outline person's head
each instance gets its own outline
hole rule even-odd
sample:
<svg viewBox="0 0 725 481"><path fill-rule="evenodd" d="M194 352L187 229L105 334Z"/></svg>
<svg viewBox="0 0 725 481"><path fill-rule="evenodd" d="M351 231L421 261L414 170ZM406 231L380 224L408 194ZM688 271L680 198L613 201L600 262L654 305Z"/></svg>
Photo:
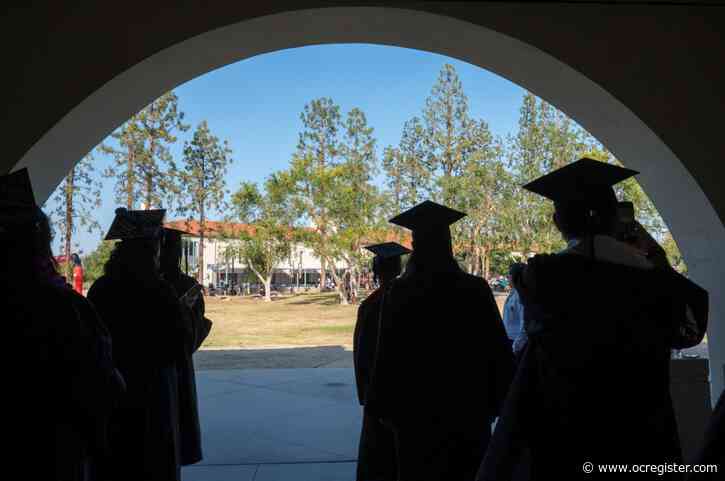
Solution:
<svg viewBox="0 0 725 481"><path fill-rule="evenodd" d="M109 258L104 267L104 271L107 276L122 279L156 279L159 274L159 241L155 239L127 239L117 242Z"/></svg>
<svg viewBox="0 0 725 481"><path fill-rule="evenodd" d="M75 266L80 267L82 266L82 262L80 256L76 253L72 253L71 256L71 261L74 267Z"/></svg>
<svg viewBox="0 0 725 481"><path fill-rule="evenodd" d="M418 265L425 264L454 261L450 230L448 226L439 226L441 227L429 229L414 230L412 234L412 241L413 253L410 258Z"/></svg>
<svg viewBox="0 0 725 481"><path fill-rule="evenodd" d="M464 213L440 204L427 200L390 219L390 223L412 230L412 239L413 253L406 268L406 273L421 269L430 271L449 270L457 267L453 253L450 229L451 225L467 215Z"/></svg>
<svg viewBox="0 0 725 481"><path fill-rule="evenodd" d="M180 265L182 254L182 237L180 232L172 229L164 229L164 235L163 244L161 250L161 258L160 262L161 270L165 275L177 275L181 272Z"/></svg>
<svg viewBox="0 0 725 481"><path fill-rule="evenodd" d="M524 263L516 262L509 266L508 276L507 276L510 283L513 284L514 280L520 276L523 272L525 267Z"/></svg>
<svg viewBox="0 0 725 481"><path fill-rule="evenodd" d="M617 211L617 200L610 188L611 195L602 195L599 202L593 203L556 202L553 217L553 222L565 240L581 238L591 235L613 235L616 229Z"/></svg>
<svg viewBox="0 0 725 481"><path fill-rule="evenodd" d="M523 186L523 188L553 201L555 209L553 221L564 238L568 240L597 234L610 235L614 233L616 227L617 199L613 189L614 185L636 175L638 172L609 163L585 157L536 179Z"/></svg>
<svg viewBox="0 0 725 481"><path fill-rule="evenodd" d="M373 260L373 275L375 281L382 285L386 285L394 279L400 274L402 267L401 258L400 256L396 256L385 258L381 256L375 256Z"/></svg>

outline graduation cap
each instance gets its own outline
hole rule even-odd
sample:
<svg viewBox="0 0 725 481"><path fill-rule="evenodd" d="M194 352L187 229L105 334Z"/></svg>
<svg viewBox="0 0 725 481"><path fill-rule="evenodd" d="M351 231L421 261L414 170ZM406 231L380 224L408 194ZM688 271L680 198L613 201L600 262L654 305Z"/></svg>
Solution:
<svg viewBox="0 0 725 481"><path fill-rule="evenodd" d="M616 184L638 174L640 172L585 157L543 176L523 186L523 188L552 200L556 203L575 204L581 204L587 207L594 207L616 203L616 198L612 187Z"/></svg>
<svg viewBox="0 0 725 481"><path fill-rule="evenodd" d="M25 225L31 225L35 223L39 220L39 210L36 204L27 167L6 175L0 176L0 233L9 232L14 227Z"/></svg>
<svg viewBox="0 0 725 481"><path fill-rule="evenodd" d="M466 216L467 214L436 203L429 200L427 200L401 213L389 220L392 223L404 227L413 231L430 230L435 230L436 228L447 227Z"/></svg>
<svg viewBox="0 0 725 481"><path fill-rule="evenodd" d="M31 208L36 206L36 204L31 182L27 168L24 168L17 171L0 177L0 203L4 206L9 206L26 207Z"/></svg>
<svg viewBox="0 0 725 481"><path fill-rule="evenodd" d="M159 237L162 233L162 222L165 215L165 209L147 210L128 210L125 208L118 208L115 212L116 215L104 240L129 239L154 239Z"/></svg>
<svg viewBox="0 0 725 481"><path fill-rule="evenodd" d="M387 242L363 247L382 259L386 259L400 256L411 253L411 250L395 242Z"/></svg>

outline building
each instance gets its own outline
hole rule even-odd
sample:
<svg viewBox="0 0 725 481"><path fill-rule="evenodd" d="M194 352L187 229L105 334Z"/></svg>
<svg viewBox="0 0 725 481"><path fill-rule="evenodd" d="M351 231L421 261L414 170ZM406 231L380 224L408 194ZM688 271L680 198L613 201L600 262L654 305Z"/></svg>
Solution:
<svg viewBox="0 0 725 481"><path fill-rule="evenodd" d="M235 241L234 236L246 232L253 236L254 226L246 224L215 221L207 221L203 246L204 252L204 286L235 286L250 289L260 283L258 278L234 253ZM290 258L275 269L272 280L272 288L279 289L291 287L310 288L319 287L321 268L321 260L307 247L299 243L292 245ZM166 223L166 227L184 232L183 247L182 269L188 269L189 275L197 276L200 257L201 241L199 225L197 221L173 220ZM347 267L342 263L337 263L336 268L340 273Z"/></svg>

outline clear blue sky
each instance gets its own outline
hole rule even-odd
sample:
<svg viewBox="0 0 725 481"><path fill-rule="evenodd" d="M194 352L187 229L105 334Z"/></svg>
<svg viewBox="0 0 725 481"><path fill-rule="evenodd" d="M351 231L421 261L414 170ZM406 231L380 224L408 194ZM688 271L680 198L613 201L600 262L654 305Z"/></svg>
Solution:
<svg viewBox="0 0 725 481"><path fill-rule="evenodd" d="M346 112L356 106L366 113L369 124L374 127L380 154L385 146L398 143L402 126L406 120L420 113L443 64L447 62L455 66L468 96L472 116L486 120L494 134L503 136L514 130L518 119L518 111L524 91L518 86L484 69L444 56L403 48L356 44L317 46L286 50L254 57L219 69L187 82L176 89L180 108L186 115L185 119L192 127L171 150L179 160L183 142L200 121L206 119L213 133L231 144L234 160L227 179L228 187L233 191L242 180L261 181L272 172L286 168L296 145L301 127L299 116L305 104L318 97L330 97ZM104 231L110 226L115 206L111 179L104 179L102 206L96 215ZM80 232L75 235L81 251L86 254L95 248L101 234ZM108 164L109 159L97 157L98 171ZM52 200L45 211L51 211Z"/></svg>

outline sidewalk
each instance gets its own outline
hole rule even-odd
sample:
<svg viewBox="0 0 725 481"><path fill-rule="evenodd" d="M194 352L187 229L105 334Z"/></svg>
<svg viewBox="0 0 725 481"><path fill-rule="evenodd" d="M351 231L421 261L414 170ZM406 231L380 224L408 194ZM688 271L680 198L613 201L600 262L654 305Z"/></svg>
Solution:
<svg viewBox="0 0 725 481"><path fill-rule="evenodd" d="M311 368L306 369L254 369L198 371L197 379L204 448L204 459L200 464L183 469L183 481L270 481L285 480L308 481L354 481L361 413L361 409L357 403L352 368Z"/></svg>

